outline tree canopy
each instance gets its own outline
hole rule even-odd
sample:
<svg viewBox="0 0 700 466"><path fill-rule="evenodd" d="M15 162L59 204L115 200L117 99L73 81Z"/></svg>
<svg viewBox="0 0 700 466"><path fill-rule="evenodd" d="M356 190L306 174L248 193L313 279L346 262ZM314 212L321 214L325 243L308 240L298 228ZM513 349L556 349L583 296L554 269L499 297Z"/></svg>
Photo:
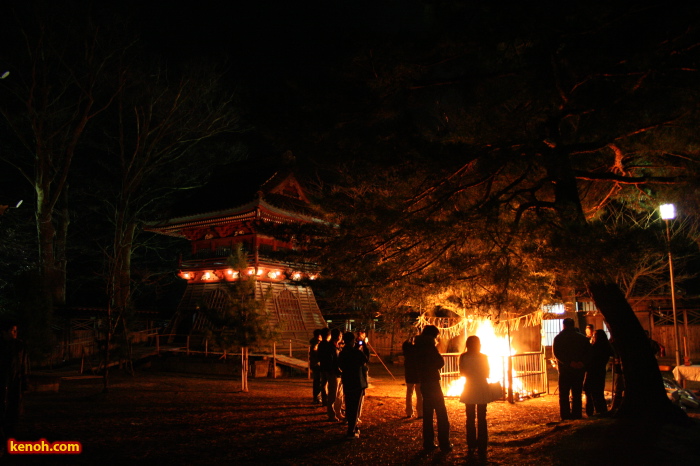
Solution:
<svg viewBox="0 0 700 466"><path fill-rule="evenodd" d="M656 414L665 411L663 387L652 355L633 356L644 343L642 329L616 281L640 263L640 246L657 255L662 225L650 221L646 230L629 223L616 230L605 223L621 207L642 216L653 214L660 203L671 201L692 208L697 199L679 194L697 190L698 144L695 128L698 122L698 7L690 5L674 8L655 3L593 2L522 4L435 2L418 15L419 30L369 41L348 68L347 79L363 90L362 97L344 113L355 114L330 134L348 157L329 187L326 201L341 229L334 247L327 247L331 274L346 278L352 287L372 287L379 297L399 296L404 304L428 299L469 312L485 310L496 320L503 311L527 312L553 296L557 286L575 287L587 291L604 314L630 373L630 391L655 400Z"/></svg>
<svg viewBox="0 0 700 466"><path fill-rule="evenodd" d="M658 236L660 228L629 243L602 222L621 207L638 212L653 212L662 199L691 205L694 201L675 195L680 184L694 186L698 146L693 128L697 122L696 42L699 32L693 27L694 7L671 9L661 5L543 4L537 6L511 5L509 9L438 1L420 16L418 33L376 39L357 54L345 76L355 89L363 87L361 104L345 108L342 115L354 115L327 137L343 145L345 159L325 202L349 226L342 240L352 257L334 258L333 265L346 263L359 284L421 283L432 288L438 283L470 283L470 296L481 287L496 305L505 299L498 291L508 290L516 306L529 307L518 295L538 297L535 302L552 290L553 279L583 283L587 270L599 275L601 271L616 270L636 246ZM586 265L580 256L581 240L596 259ZM571 228L586 229L587 235L572 234ZM577 262L575 274L565 265Z"/></svg>
<svg viewBox="0 0 700 466"><path fill-rule="evenodd" d="M135 285L155 284L159 270L151 269L158 239L147 242L141 237L142 223L163 216L190 190L205 183L217 165L242 157L235 139L240 132L239 110L228 80L217 65L179 62L177 66L153 57L139 41L133 24L122 22L123 18L111 18L108 25L89 10L73 6L55 9L39 3L13 15L2 37L15 46L2 60L3 69L10 69L12 79L1 81L3 150L0 155L3 170L25 179L34 193L25 206L34 208L38 258L24 267L37 267L39 278L31 283L41 296L53 297L40 306L47 307L34 325L50 328L51 306L78 305L114 309L118 317L107 325L110 336L132 306ZM21 312L23 307L16 298L13 307ZM177 251L170 251L172 268Z"/></svg>

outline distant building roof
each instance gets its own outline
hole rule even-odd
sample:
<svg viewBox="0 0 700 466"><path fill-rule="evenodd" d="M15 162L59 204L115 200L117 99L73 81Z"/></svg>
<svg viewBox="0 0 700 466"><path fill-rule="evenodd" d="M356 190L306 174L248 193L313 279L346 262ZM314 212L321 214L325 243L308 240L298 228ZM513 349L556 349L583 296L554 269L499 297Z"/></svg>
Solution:
<svg viewBox="0 0 700 466"><path fill-rule="evenodd" d="M174 208L166 218L150 223L146 229L176 236L181 236L175 228L202 226L223 221L241 220L243 216L248 216L255 212L264 212L266 217L273 219L294 219L304 222L314 221L314 213L303 189L294 174L292 168L280 162L279 158L246 161L223 168L215 174L207 185L195 191L189 199ZM291 152L286 156L291 158Z"/></svg>
<svg viewBox="0 0 700 466"><path fill-rule="evenodd" d="M305 212L309 211L307 198L293 173L293 155L289 151L281 157L272 157L251 159L221 167L213 175L210 181L203 187L194 191L188 199L173 209L169 217L176 217L190 215L197 213L225 210L240 205L245 204L261 196L269 203L283 209Z"/></svg>

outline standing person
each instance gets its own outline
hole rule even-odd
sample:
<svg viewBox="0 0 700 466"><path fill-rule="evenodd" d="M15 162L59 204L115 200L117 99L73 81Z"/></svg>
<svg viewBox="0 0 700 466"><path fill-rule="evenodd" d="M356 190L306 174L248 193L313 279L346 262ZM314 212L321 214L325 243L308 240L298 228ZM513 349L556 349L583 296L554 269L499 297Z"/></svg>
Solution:
<svg viewBox="0 0 700 466"><path fill-rule="evenodd" d="M327 398L328 390L328 379L324 373L324 365L321 363L322 355L327 352L327 344L330 339L330 329L326 327L320 330L321 338L317 347L317 351L316 355L319 361L319 371L320 375L321 393L326 393L326 399L322 398L322 406L326 407L328 402Z"/></svg>
<svg viewBox="0 0 700 466"><path fill-rule="evenodd" d="M312 400L313 404L325 404L327 400L327 395L324 387L321 383L321 376L320 365L318 357L318 348L319 344L322 340L321 329L317 329L313 331L313 336L309 342L309 350L308 355L309 367L312 377Z"/></svg>
<svg viewBox="0 0 700 466"><path fill-rule="evenodd" d="M625 388L625 382L624 373L621 360L614 339L610 341L613 351L613 401L610 410L613 414L620 408L624 396Z"/></svg>
<svg viewBox="0 0 700 466"><path fill-rule="evenodd" d="M440 449L446 452L452 451L453 446L450 442L449 432L450 426L440 381L440 370L444 365L444 359L436 347L439 330L435 325L427 325L415 340L415 347L418 365L420 388L423 398L423 449L430 451L438 447L434 444L435 433L434 435L433 421L434 413L437 418L438 440Z"/></svg>
<svg viewBox="0 0 700 466"><path fill-rule="evenodd" d="M347 432L347 436L351 438L359 438L360 431L357 423L366 389L368 385L366 368L368 360L365 354L356 340L354 334L350 332L346 332L343 336L344 345L338 356L338 364L341 371L342 384L344 392L346 411L346 418L348 425Z"/></svg>
<svg viewBox="0 0 700 466"><path fill-rule="evenodd" d="M586 364L589 359L591 345L586 337L576 330L573 318L564 318L563 323L563 329L553 340L553 352L556 359L559 376L558 382L560 414L562 420L577 419L582 419L582 395Z"/></svg>
<svg viewBox="0 0 700 466"><path fill-rule="evenodd" d="M369 381L370 379L368 375L370 357L371 353L368 340L367 334L365 330L360 329L356 340L356 344L360 350L364 353L367 359L367 363L364 367L365 375L369 388ZM359 414L358 415L357 422L358 426L361 422L361 419L360 419L362 412L364 396L360 400Z"/></svg>
<svg viewBox="0 0 700 466"><path fill-rule="evenodd" d="M27 386L28 364L28 359L23 342L17 338L18 334L18 328L15 322L3 322L0 326L1 337L0 344L0 394L2 402L0 416L0 440L4 446L8 438L15 437L15 428L19 420L22 407L22 398Z"/></svg>
<svg viewBox="0 0 700 466"><path fill-rule="evenodd" d="M337 365L337 356L344 346L344 342L342 338L343 332L339 329L337 329L337 335L333 332L331 332L331 342L334 343L336 352L336 359L337 387L335 399L332 407L337 419L341 421L345 420L345 408L344 391L342 381L340 368Z"/></svg>
<svg viewBox="0 0 700 466"><path fill-rule="evenodd" d="M655 340L651 336L648 330L644 330L645 334L648 340L650 346L655 357L659 358L660 357L665 357L665 348Z"/></svg>
<svg viewBox="0 0 700 466"><path fill-rule="evenodd" d="M370 352L367 335L365 330L360 329L358 332L358 336L356 341L359 349L364 353L369 363L370 357Z"/></svg>
<svg viewBox="0 0 700 466"><path fill-rule="evenodd" d="M610 357L613 355L613 351L605 331L598 329L594 334L592 339L590 363L587 368L584 385L584 389L586 396L586 405L585 409L588 417L593 416L594 412L600 416L606 416L608 411L604 393L607 367Z"/></svg>
<svg viewBox="0 0 700 466"><path fill-rule="evenodd" d="M337 362L338 352L338 343L340 339L340 330L335 328L330 331L329 337L319 343L318 352L321 374L321 384L326 386L327 394L327 402L326 404L329 421L338 421L343 419L342 412L342 400L338 396L340 384L339 385L340 373Z"/></svg>
<svg viewBox="0 0 700 466"><path fill-rule="evenodd" d="M592 345L594 335L595 333L595 328L593 324L587 324L585 328L585 334L586 338L588 338Z"/></svg>
<svg viewBox="0 0 700 466"><path fill-rule="evenodd" d="M488 404L491 400L488 382L488 378L490 370L487 356L481 353L481 344L478 336L472 335L467 338L466 345L466 351L460 355L459 364L460 374L466 378L464 389L460 399L466 405L466 427L468 456L473 457L477 451L480 460L485 461L487 457L487 449L488 437L486 413Z"/></svg>
<svg viewBox="0 0 700 466"><path fill-rule="evenodd" d="M406 418L413 418L413 393L415 390L416 396L416 411L418 420L423 417L423 400L420 388L420 382L415 345L415 337L411 337L402 344L402 350L404 358L404 375L406 387Z"/></svg>

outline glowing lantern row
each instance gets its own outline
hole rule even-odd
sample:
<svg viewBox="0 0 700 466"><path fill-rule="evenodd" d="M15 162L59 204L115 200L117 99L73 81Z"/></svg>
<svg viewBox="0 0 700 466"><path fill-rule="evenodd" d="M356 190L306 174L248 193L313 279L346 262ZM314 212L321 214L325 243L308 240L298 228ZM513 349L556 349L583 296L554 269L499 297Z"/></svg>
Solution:
<svg viewBox="0 0 700 466"><path fill-rule="evenodd" d="M200 280L205 281L215 281L224 278L231 280L237 279L240 273L231 269L227 269L224 273L224 277L220 277L216 272L210 271L204 271L200 277ZM269 270L266 275L269 279L282 279L286 276L281 270ZM265 270L261 268L256 269L254 268L249 268L246 273L249 275L263 276ZM186 280L192 280L196 279L196 274L192 272L180 272L179 276ZM302 276L303 275L299 272L292 273L290 278L293 280L301 280ZM310 280L315 280L317 277L316 273L308 276Z"/></svg>

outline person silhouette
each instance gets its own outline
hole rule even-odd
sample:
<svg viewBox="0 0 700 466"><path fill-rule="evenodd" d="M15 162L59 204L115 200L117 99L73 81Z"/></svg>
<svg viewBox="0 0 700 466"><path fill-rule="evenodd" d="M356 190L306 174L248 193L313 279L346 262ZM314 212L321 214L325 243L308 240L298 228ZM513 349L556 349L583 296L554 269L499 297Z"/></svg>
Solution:
<svg viewBox="0 0 700 466"><path fill-rule="evenodd" d="M473 457L476 452L482 461L486 459L488 439L486 412L488 403L492 401L488 383L488 378L490 370L487 356L481 353L481 343L478 336L472 335L467 338L466 345L466 351L460 355L459 362L460 374L466 378L463 392L460 398L461 402L465 403L466 411L466 428L468 456Z"/></svg>
<svg viewBox="0 0 700 466"><path fill-rule="evenodd" d="M345 411L348 426L347 431L347 436L353 438L358 438L359 434L358 421L362 404L362 400L365 394L365 390L368 386L367 379L367 365L368 359L355 338L355 335L351 332L346 332L343 336L344 345L338 356L338 365L341 371L341 377L344 393L346 410Z"/></svg>
<svg viewBox="0 0 700 466"><path fill-rule="evenodd" d="M433 425L433 416L437 416L438 441L440 449L445 452L452 451L453 446L450 442L450 425L440 381L440 370L444 365L444 359L436 347L439 330L435 325L427 325L415 340L420 386L423 399L423 449L429 451L437 448L434 442L435 435Z"/></svg>
<svg viewBox="0 0 700 466"><path fill-rule="evenodd" d="M2 397L0 428L0 440L4 446L7 439L15 436L15 428L19 420L22 408L23 394L27 388L28 358L23 341L18 339L18 325L13 322L1 322L0 327L1 338L0 343L0 393Z"/></svg>
<svg viewBox="0 0 700 466"><path fill-rule="evenodd" d="M607 405L604 394L607 366L611 356L613 356L613 351L605 331L600 329L596 330L591 340L591 354L590 363L587 368L584 384L584 390L586 394L586 404L585 408L587 416L592 417L594 413L600 416L606 416L608 412Z"/></svg>
<svg viewBox="0 0 700 466"><path fill-rule="evenodd" d="M417 418L423 418L423 400L420 388L420 381L417 363L417 358L415 344L415 337L411 336L402 345L402 351L404 358L404 376L406 387L406 403L405 410L407 418L412 418L414 413L413 406L413 394L415 391L416 397L416 412Z"/></svg>
<svg viewBox="0 0 700 466"><path fill-rule="evenodd" d="M587 338L577 330L573 319L566 317L563 321L563 329L553 340L553 353L557 361L557 367L559 374L559 395L560 415L562 420L577 419L582 419L582 393L586 367L590 356L591 346Z"/></svg>

